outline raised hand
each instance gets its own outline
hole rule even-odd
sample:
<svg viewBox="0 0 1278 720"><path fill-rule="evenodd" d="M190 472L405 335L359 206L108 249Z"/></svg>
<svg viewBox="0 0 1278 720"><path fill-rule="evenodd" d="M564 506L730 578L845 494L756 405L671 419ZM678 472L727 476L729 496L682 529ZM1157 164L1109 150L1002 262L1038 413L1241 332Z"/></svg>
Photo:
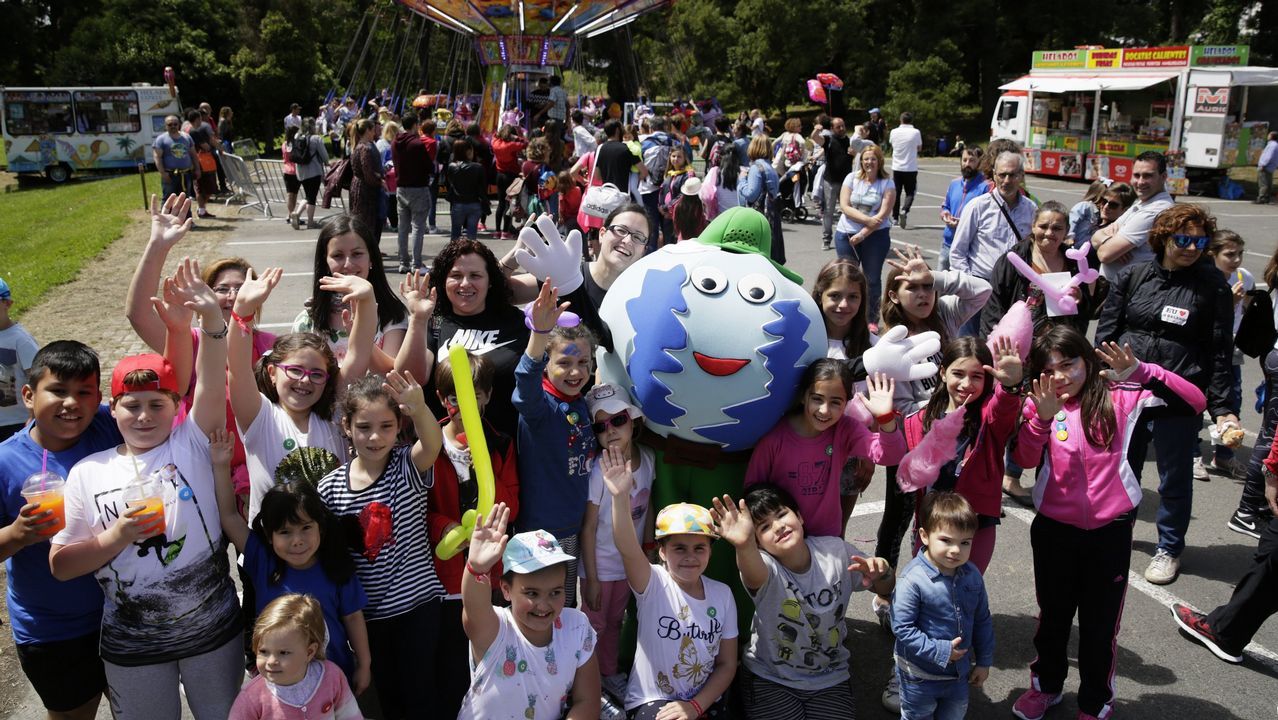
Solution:
<svg viewBox="0 0 1278 720"><path fill-rule="evenodd" d="M927 359L940 351L940 338L938 333L931 331L909 336L907 327L898 324L887 331L874 346L864 352L862 359L867 374L881 373L894 380L903 382L927 379L936 375L939 369L937 364Z"/></svg>
<svg viewBox="0 0 1278 720"><path fill-rule="evenodd" d="M419 417L423 413L428 412L422 387L408 371L401 372L393 370L386 375L386 381L383 385L383 389L398 403L400 409L404 416L411 418Z"/></svg>
<svg viewBox="0 0 1278 720"><path fill-rule="evenodd" d="M862 586L869 588L874 581L890 573L892 569L890 565L884 558L874 557L854 556L851 560L847 569L851 572L859 572L862 576Z"/></svg>
<svg viewBox="0 0 1278 720"><path fill-rule="evenodd" d="M1006 336L1002 336L997 339L994 349L994 366L985 365L984 370L989 373L1001 384L1006 387L1013 387L1019 385L1023 378L1023 366L1020 354L1019 344Z"/></svg>
<svg viewBox="0 0 1278 720"><path fill-rule="evenodd" d="M510 513L509 509L504 502L495 504L486 517L477 522L471 537L468 559L468 563L475 572L485 575L500 560L507 542L506 529Z"/></svg>
<svg viewBox="0 0 1278 720"><path fill-rule="evenodd" d="M1054 377L1044 372L1040 378L1032 382L1031 396L1034 398L1037 415L1041 420L1048 421L1059 412L1064 403L1068 398L1068 394L1057 397Z"/></svg>
<svg viewBox="0 0 1278 720"><path fill-rule="evenodd" d="M616 498L628 498L629 491L634 487L633 469L629 461L619 449L614 447L610 447L603 450L599 457L604 483L616 502Z"/></svg>
<svg viewBox="0 0 1278 720"><path fill-rule="evenodd" d="M200 268L197 262L190 258L183 258L173 279L173 297L182 302L183 306L200 315L201 319L222 318L222 306L213 291L201 278Z"/></svg>
<svg viewBox="0 0 1278 720"><path fill-rule="evenodd" d="M581 262L582 256L582 237L578 230L571 231L566 238L562 238L552 217L547 214L541 214L519 232L519 247L514 254L518 263L539 279L558 288L562 294L568 294L579 288L584 281Z"/></svg>
<svg viewBox="0 0 1278 720"><path fill-rule="evenodd" d="M566 311L570 304L566 302L558 305L558 290L548 282L543 284L527 315L527 319L531 322L533 331L540 334L547 334L558 324L560 316Z"/></svg>
<svg viewBox="0 0 1278 720"><path fill-rule="evenodd" d="M215 466L224 465L229 467L234 453L234 443L232 435L224 428L218 428L208 435L211 462Z"/></svg>
<svg viewBox="0 0 1278 720"><path fill-rule="evenodd" d="M374 299L373 287L367 280L355 275L338 275L322 277L319 282L319 286L322 291L332 292L338 295L341 303L352 306L357 302Z"/></svg>
<svg viewBox="0 0 1278 720"><path fill-rule="evenodd" d="M433 314L437 303L437 296L436 289L431 286L429 274L416 269L402 279L400 285L400 293L406 308L412 315L429 320Z"/></svg>
<svg viewBox="0 0 1278 720"><path fill-rule="evenodd" d="M151 298L151 303L157 314L170 332L189 330L191 323L192 311L183 304L183 299L176 291L174 278L170 277L162 280L160 296Z"/></svg>
<svg viewBox="0 0 1278 720"><path fill-rule="evenodd" d="M1116 342L1105 342L1095 350L1097 357L1108 365L1110 369L1103 370L1101 374L1105 379L1116 382L1120 382L1127 379L1135 370L1140 363L1133 353L1129 344L1125 344L1121 348Z"/></svg>
<svg viewBox="0 0 1278 720"><path fill-rule="evenodd" d="M956 637L951 640L951 650L949 658L949 662L955 662L967 654L968 650L960 647L963 640L961 637Z"/></svg>
<svg viewBox="0 0 1278 720"><path fill-rule="evenodd" d="M857 393L857 396L872 416L879 417L890 414L894 410L893 399L895 388L895 381L882 372L878 372L866 378L868 397Z"/></svg>
<svg viewBox="0 0 1278 720"><path fill-rule="evenodd" d="M167 251L179 242L194 225L190 215L191 199L184 193L171 195L161 204L156 194L150 196L151 232L151 242L159 244Z"/></svg>
<svg viewBox="0 0 1278 720"><path fill-rule="evenodd" d="M744 499L734 502L730 496L725 494L721 498L712 498L711 517L715 521L720 537L734 546L739 546L755 542L755 527L751 516L745 504Z"/></svg>
<svg viewBox="0 0 1278 720"><path fill-rule="evenodd" d="M903 248L893 248L898 259L889 259L885 261L889 266L901 270L903 274L900 279L913 284L931 284L933 280L932 270L928 265L919 247L915 245L910 245Z"/></svg>
<svg viewBox="0 0 1278 720"><path fill-rule="evenodd" d="M283 269L278 267L268 267L256 278L246 278L236 297L235 304L235 310L238 315L245 317L255 314L264 304L273 290L282 281Z"/></svg>

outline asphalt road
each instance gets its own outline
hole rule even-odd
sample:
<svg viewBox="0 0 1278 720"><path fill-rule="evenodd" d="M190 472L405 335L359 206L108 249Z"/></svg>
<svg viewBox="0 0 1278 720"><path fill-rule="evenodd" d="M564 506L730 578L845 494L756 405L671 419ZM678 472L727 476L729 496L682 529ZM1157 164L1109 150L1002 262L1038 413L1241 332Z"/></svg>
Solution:
<svg viewBox="0 0 1278 720"><path fill-rule="evenodd" d="M1172 586L1154 587L1139 579L1156 543L1157 476L1151 450L1144 474L1145 498L1136 528L1131 564L1133 574L1118 642L1117 679L1118 717L1158 720L1173 718L1270 718L1276 716L1278 665L1278 622L1269 622L1258 634L1242 666L1228 665L1180 635L1167 609L1172 602L1184 601L1206 610L1228 599L1234 584L1248 566L1256 542L1225 527L1239 497L1240 481L1219 475L1195 484L1195 505L1180 577ZM1037 614L1028 532L1032 513L1009 503L986 581L993 611L997 646L994 668L983 691L973 692L969 718L1009 718L1011 705L1028 684L1028 664L1034 657L1032 640ZM261 317L265 327L278 332L287 327L309 293L316 231L294 231L285 223L244 212L225 253L245 256L255 267L282 266L286 275ZM879 696L890 669L891 640L876 624L865 594L849 608L850 643L860 718L892 717L880 705ZM1278 245L1278 208L1212 199L1192 199L1207 206L1222 225L1238 232L1247 242L1246 267L1259 277ZM934 257L940 238L939 204L949 180L957 174L957 161L929 160L922 165L918 193L907 230L892 229L893 242L919 244ZM785 225L789 265L810 280L833 253L821 250L819 224L812 221ZM858 506L848 531L849 540L872 552L885 485L881 472ZM1244 370L1243 426L1251 431L1240 456L1247 457L1259 423L1252 391L1262 380L1259 364L1250 359ZM1081 199L1087 184L1031 176L1028 183L1038 198L1059 200L1069 206ZM1075 716L1077 679L1074 645L1064 703L1047 714L1050 719ZM26 702L12 717L26 720L44 717L37 703ZM446 236L427 236L427 255L432 256L446 243ZM441 202L439 227L448 228L446 206ZM392 250L396 239L387 233L381 247ZM491 241L498 256L507 249L507 243ZM98 717L105 720L110 714L103 708Z"/></svg>

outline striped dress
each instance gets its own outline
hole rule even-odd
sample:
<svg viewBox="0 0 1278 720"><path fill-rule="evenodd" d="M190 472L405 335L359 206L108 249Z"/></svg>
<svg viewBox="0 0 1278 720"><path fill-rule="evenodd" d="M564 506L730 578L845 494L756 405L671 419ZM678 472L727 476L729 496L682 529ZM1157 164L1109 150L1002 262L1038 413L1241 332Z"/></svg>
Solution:
<svg viewBox="0 0 1278 720"><path fill-rule="evenodd" d="M433 472L428 469L424 477L412 463L410 444L394 447L384 472L371 486L359 491L352 490L349 481L350 463L346 463L323 478L317 486L322 499L344 527L358 576L368 598L364 613L368 620L384 619L407 613L426 602L444 598L444 590L435 573L426 519L428 492L433 483Z"/></svg>

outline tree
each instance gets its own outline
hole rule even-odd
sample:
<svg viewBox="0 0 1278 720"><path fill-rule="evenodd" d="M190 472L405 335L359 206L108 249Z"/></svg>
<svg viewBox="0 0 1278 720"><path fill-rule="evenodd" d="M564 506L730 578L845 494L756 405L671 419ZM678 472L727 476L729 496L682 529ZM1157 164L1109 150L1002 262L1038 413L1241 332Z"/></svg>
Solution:
<svg viewBox="0 0 1278 720"><path fill-rule="evenodd" d="M886 118L894 119L902 112L908 111L914 114L914 124L930 134L940 135L952 131L956 124L976 116L980 107L970 102L971 88L961 77L956 61L959 56L957 47L946 39L936 47L937 53L922 60L907 61L887 76L887 100L884 106Z"/></svg>

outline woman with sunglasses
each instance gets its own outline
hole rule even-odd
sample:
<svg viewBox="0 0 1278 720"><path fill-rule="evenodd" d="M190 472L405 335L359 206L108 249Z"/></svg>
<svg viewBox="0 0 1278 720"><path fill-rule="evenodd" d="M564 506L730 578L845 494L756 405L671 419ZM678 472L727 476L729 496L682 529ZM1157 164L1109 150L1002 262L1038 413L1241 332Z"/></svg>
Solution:
<svg viewBox="0 0 1278 720"><path fill-rule="evenodd" d="M604 220L600 231L598 252L594 260L582 260L579 267L557 267L548 276L559 285L560 300L571 302L571 311L578 314L582 320L601 340L601 346L611 349L611 338L597 312L607 291L621 274L644 255L648 238L648 220L643 206L636 203L626 203L613 210ZM540 285L538 277L530 273L521 273L510 277L514 304L529 303L536 298ZM565 244L552 222L535 222L542 235L541 241L546 247ZM516 253L530 240L525 235L501 260L503 271L512 272L517 266ZM555 253L571 260L571 247L567 253ZM565 283L560 275L569 278Z"/></svg>
<svg viewBox="0 0 1278 720"><path fill-rule="evenodd" d="M1090 241L1096 231L1111 224L1127 210L1136 200L1136 193L1129 184L1115 182L1106 177L1093 182L1081 201L1069 209L1069 231L1073 247L1077 248Z"/></svg>
<svg viewBox="0 0 1278 720"><path fill-rule="evenodd" d="M1148 235L1154 258L1123 270L1112 285L1097 328L1095 343L1112 342L1130 346L1134 355L1184 377L1207 393L1209 413L1218 426L1238 421L1229 404L1233 342L1233 297L1230 287L1205 252L1216 229L1215 219L1202 205L1176 204L1158 214ZM1146 447L1152 433L1158 465L1160 505L1157 515L1158 541L1156 552L1144 574L1147 582L1165 585L1176 580L1191 514L1193 484L1192 465L1201 425L1200 416L1147 408L1131 442L1130 465L1138 475L1143 465Z"/></svg>

